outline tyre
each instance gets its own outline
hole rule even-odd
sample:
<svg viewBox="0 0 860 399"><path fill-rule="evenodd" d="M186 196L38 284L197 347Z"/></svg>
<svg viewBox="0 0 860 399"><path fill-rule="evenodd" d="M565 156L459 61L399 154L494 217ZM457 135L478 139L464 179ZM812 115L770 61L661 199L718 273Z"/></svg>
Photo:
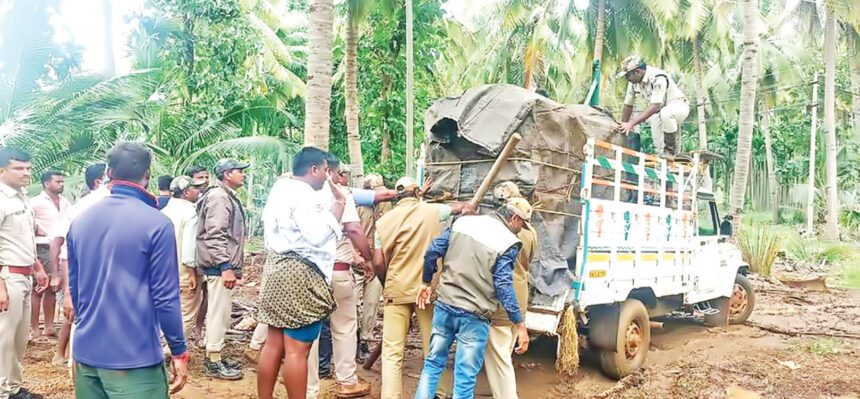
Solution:
<svg viewBox="0 0 860 399"><path fill-rule="evenodd" d="M744 275L738 274L736 277L732 296L729 301L729 324L742 324L748 319L752 312L755 304L755 295L751 283Z"/></svg>
<svg viewBox="0 0 860 399"><path fill-rule="evenodd" d="M712 307L719 310L719 312L714 314L706 314L704 317L704 322L706 326L713 327L724 327L728 325L729 321L729 308L730 298L721 297L710 301Z"/></svg>
<svg viewBox="0 0 860 399"><path fill-rule="evenodd" d="M619 314L615 351L601 351L600 356L601 368L606 375L616 379L620 379L638 369L644 365L650 345L650 322L647 310L643 303L634 299L628 299L621 306Z"/></svg>

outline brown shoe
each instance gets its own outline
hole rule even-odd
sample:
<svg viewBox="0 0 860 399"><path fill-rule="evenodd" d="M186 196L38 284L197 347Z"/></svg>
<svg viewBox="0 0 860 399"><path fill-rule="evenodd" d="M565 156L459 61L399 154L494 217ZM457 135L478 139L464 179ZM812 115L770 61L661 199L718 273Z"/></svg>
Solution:
<svg viewBox="0 0 860 399"><path fill-rule="evenodd" d="M353 398L357 398L366 396L370 394L370 384L363 380L359 379L356 384L337 384L335 391L335 396L340 399Z"/></svg>

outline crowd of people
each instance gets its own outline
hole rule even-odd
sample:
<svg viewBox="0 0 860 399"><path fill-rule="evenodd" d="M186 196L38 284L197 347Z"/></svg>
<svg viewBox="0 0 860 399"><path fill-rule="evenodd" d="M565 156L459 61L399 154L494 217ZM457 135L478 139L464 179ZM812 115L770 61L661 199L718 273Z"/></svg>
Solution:
<svg viewBox="0 0 860 399"><path fill-rule="evenodd" d="M290 398L318 398L321 378L333 377L338 399L369 396L372 386L357 376L357 362L369 357L372 333L382 307L381 398L403 398L402 374L406 342L413 316L417 319L425 358L416 398L472 398L480 369L485 369L495 398L517 398L512 354L526 352L530 340L523 322L528 296L528 265L535 252L536 233L529 225L532 209L512 182L499 183L493 195L499 207L479 215L474 203L432 204L421 199L429 186L403 176L388 190L380 175L367 175L358 187L350 187L351 169L330 153L309 146L294 155L292 170L275 181L261 214L266 253L259 296L258 322L244 359L227 358L224 338L230 327L234 292L242 283L248 217L238 194L250 164L232 159L220 159L212 168L190 167L183 176L157 178L158 197L150 193L152 153L142 144L121 141L108 152L106 162L85 169L86 192L73 206L64 196L65 175L55 170L41 175L42 192L30 199L25 195L31 181L32 165L28 154L8 147L0 151L0 398L40 398L22 385L24 355L29 340L58 335L54 365L71 368L76 394L79 398L166 397L182 389L188 378L189 347L197 345L204 349L203 370L207 377L228 380L243 379L244 362L256 362L258 397L271 398L280 373ZM54 326L56 303L62 303L63 325ZM453 371L447 368L452 343L456 342Z"/></svg>

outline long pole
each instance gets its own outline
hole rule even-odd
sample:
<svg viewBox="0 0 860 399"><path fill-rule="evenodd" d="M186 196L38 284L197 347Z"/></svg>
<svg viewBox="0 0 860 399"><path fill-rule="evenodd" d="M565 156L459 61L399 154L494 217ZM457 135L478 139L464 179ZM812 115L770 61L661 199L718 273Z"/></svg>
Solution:
<svg viewBox="0 0 860 399"><path fill-rule="evenodd" d="M414 163L414 139L413 114L414 110L413 75L414 71L413 42L413 0L406 0L406 54L407 58L406 83L406 162L406 175L411 176L415 174Z"/></svg>
<svg viewBox="0 0 860 399"><path fill-rule="evenodd" d="M806 218L806 230L808 234L813 234L814 230L813 226L814 218L815 180L816 150L817 117L818 97L818 71L814 75L811 112L811 119L810 149L809 162L808 187Z"/></svg>

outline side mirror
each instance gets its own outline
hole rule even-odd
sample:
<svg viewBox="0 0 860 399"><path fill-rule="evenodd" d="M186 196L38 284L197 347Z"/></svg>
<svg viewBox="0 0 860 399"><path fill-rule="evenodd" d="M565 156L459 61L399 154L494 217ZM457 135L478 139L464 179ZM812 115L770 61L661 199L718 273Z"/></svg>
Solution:
<svg viewBox="0 0 860 399"><path fill-rule="evenodd" d="M725 236L731 237L733 234L733 229L731 221L731 216L726 216L722 222L720 226L720 235Z"/></svg>

